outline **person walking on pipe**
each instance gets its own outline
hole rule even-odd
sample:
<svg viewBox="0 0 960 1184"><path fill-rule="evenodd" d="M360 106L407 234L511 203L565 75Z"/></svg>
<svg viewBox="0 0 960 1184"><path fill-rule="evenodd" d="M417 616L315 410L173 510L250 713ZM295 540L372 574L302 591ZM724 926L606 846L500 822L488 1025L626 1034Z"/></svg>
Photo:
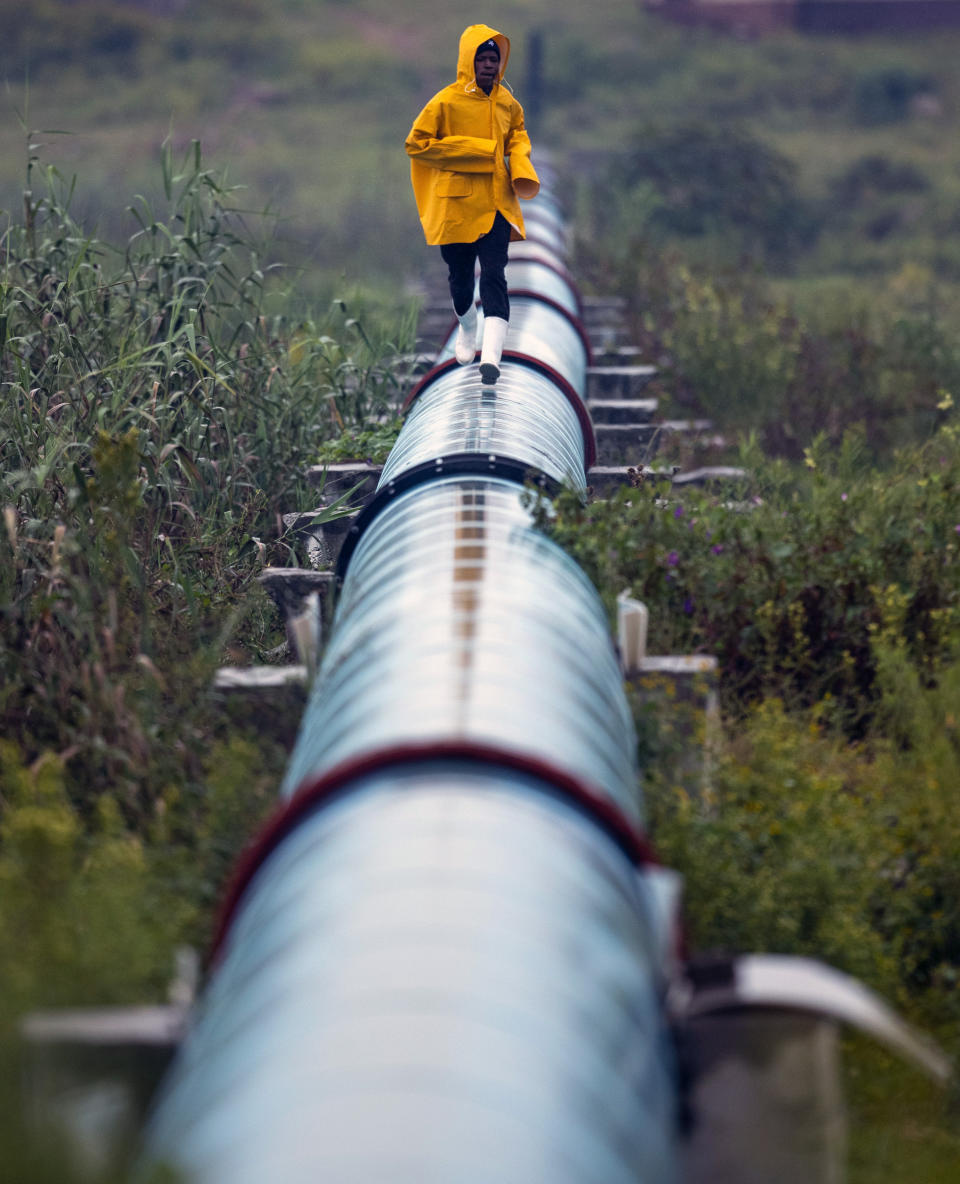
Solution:
<svg viewBox="0 0 960 1184"><path fill-rule="evenodd" d="M439 91L419 113L404 144L411 161L411 178L418 212L428 245L439 245L448 268L450 292L459 324L455 345L456 360L463 366L472 363L476 354L477 313L474 301L474 276L477 259L480 264L479 296L484 313L480 366L481 380L486 384L496 383L509 319L509 303L505 273L509 242L526 237L518 198L533 199L539 190L539 180L530 159L531 144L524 125L523 109L503 81L510 50L509 38L485 24L470 25L460 37L456 81Z"/></svg>

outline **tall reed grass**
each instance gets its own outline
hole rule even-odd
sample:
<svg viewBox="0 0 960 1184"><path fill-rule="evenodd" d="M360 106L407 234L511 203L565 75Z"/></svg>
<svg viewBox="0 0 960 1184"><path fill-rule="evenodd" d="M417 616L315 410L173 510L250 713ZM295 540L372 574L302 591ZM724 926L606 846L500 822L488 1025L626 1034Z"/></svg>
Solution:
<svg viewBox="0 0 960 1184"><path fill-rule="evenodd" d="M137 996L168 973L171 942L204 939L209 910L230 862L271 800L284 755L268 738L252 737L232 726L209 688L217 665L268 659L283 630L254 578L265 564L297 564L296 544L284 531L281 515L316 504L303 476L324 442L394 412L399 393L396 358L409 344L410 320L397 317L394 328L364 318L344 299L314 315L283 303L283 278L267 261L266 226L242 210L241 193L205 166L197 143L177 162L168 143L161 152L161 203L135 198L130 207L133 232L121 247L100 239L70 214L75 185L30 156L23 216L9 221L0 237L0 735L4 736L0 792L0 962L12 958L22 971L0 1010L0 1022L27 1003ZM170 924L148 925L145 961L121 957L115 938L94 919L85 952L90 974L76 974L77 950L50 936L72 912L84 868L118 850L139 852L133 863L118 863L116 891L129 897L128 924L116 923L136 947L134 918L168 916ZM16 906L42 876L53 848L65 873L52 877L38 923L24 927Z"/></svg>

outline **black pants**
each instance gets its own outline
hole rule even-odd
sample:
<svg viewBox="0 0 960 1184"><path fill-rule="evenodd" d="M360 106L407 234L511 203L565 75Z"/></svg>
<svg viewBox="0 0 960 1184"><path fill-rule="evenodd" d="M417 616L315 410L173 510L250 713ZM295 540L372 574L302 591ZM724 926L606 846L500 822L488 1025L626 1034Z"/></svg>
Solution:
<svg viewBox="0 0 960 1184"><path fill-rule="evenodd" d="M474 299L475 265L478 258L480 262L479 296L485 315L509 320L509 302L505 275L511 226L501 213L497 213L491 230L472 243L445 244L440 247L442 256L448 267L449 288L456 314L460 317L468 310Z"/></svg>

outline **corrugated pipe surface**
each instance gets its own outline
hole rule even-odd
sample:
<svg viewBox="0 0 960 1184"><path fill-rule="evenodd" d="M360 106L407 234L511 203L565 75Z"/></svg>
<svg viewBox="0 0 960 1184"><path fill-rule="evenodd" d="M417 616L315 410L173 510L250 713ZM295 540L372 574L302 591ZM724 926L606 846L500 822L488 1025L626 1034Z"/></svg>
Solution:
<svg viewBox="0 0 960 1184"><path fill-rule="evenodd" d="M565 270L557 265L556 256L551 258L548 252L540 248L536 248L522 254L514 254L506 270L509 287L515 292L522 291L550 299L575 317L579 317L581 312L580 303L576 289L571 286L571 281Z"/></svg>
<svg viewBox="0 0 960 1184"><path fill-rule="evenodd" d="M187 1179L228 1184L376 1184L626 1184L672 1180L672 1090L656 989L656 953L644 889L631 864L588 820L545 794L536 779L501 770L452 763L381 772L358 783L350 794L307 818L262 867L233 926L199 1023L178 1062L152 1129L152 1147L187 1171Z"/></svg>
<svg viewBox="0 0 960 1184"><path fill-rule="evenodd" d="M577 491L585 490L585 444L583 426L576 409L550 378L529 368L506 364L496 387L482 386L477 366L448 368L425 387L411 405L401 434L385 465L380 482L382 488L411 468L439 457L467 454L506 456Z"/></svg>
<svg viewBox="0 0 960 1184"><path fill-rule="evenodd" d="M502 372L510 363L511 354L516 353L539 360L554 370L579 394L585 389L587 367L590 360L589 348L582 328L567 311L547 298L519 298L511 295L511 316L507 335ZM452 358L455 333L451 328L451 332L437 359L442 362Z"/></svg>
<svg viewBox="0 0 960 1184"><path fill-rule="evenodd" d="M531 525L523 490L508 481L469 481L445 478L399 495L369 526L351 559L339 602L333 631L284 785L284 793L359 752L413 740L468 738L542 757L586 781L635 818L640 818L634 735L605 613L590 583L575 563Z"/></svg>
<svg viewBox="0 0 960 1184"><path fill-rule="evenodd" d="M240 867L225 910L213 980L152 1121L147 1160L167 1160L194 1184L675 1184L675 1088L661 1005L664 936L644 842L632 723L602 604L579 568L536 529L525 475L583 490L593 437L582 399L589 351L560 255L545 264L538 253L511 266L534 290L512 288L510 333L497 387L481 389L474 368L436 368L420 385L376 496L344 549L342 590L331 635L284 782L282 807ZM531 211L558 244L564 233L553 202L544 196Z"/></svg>

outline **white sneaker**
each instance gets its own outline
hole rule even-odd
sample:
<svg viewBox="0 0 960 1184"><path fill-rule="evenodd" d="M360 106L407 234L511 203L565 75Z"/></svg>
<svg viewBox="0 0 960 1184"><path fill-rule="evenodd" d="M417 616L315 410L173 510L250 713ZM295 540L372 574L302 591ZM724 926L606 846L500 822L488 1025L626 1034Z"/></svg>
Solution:
<svg viewBox="0 0 960 1184"><path fill-rule="evenodd" d="M478 317L476 305L472 304L463 316L458 317L459 325L454 347L457 362L462 366L470 365L474 360L476 352L476 344Z"/></svg>
<svg viewBox="0 0 960 1184"><path fill-rule="evenodd" d="M498 317L484 317L483 336L480 365L480 373L482 384L491 385L496 383L500 375L500 362L508 327L508 321Z"/></svg>

